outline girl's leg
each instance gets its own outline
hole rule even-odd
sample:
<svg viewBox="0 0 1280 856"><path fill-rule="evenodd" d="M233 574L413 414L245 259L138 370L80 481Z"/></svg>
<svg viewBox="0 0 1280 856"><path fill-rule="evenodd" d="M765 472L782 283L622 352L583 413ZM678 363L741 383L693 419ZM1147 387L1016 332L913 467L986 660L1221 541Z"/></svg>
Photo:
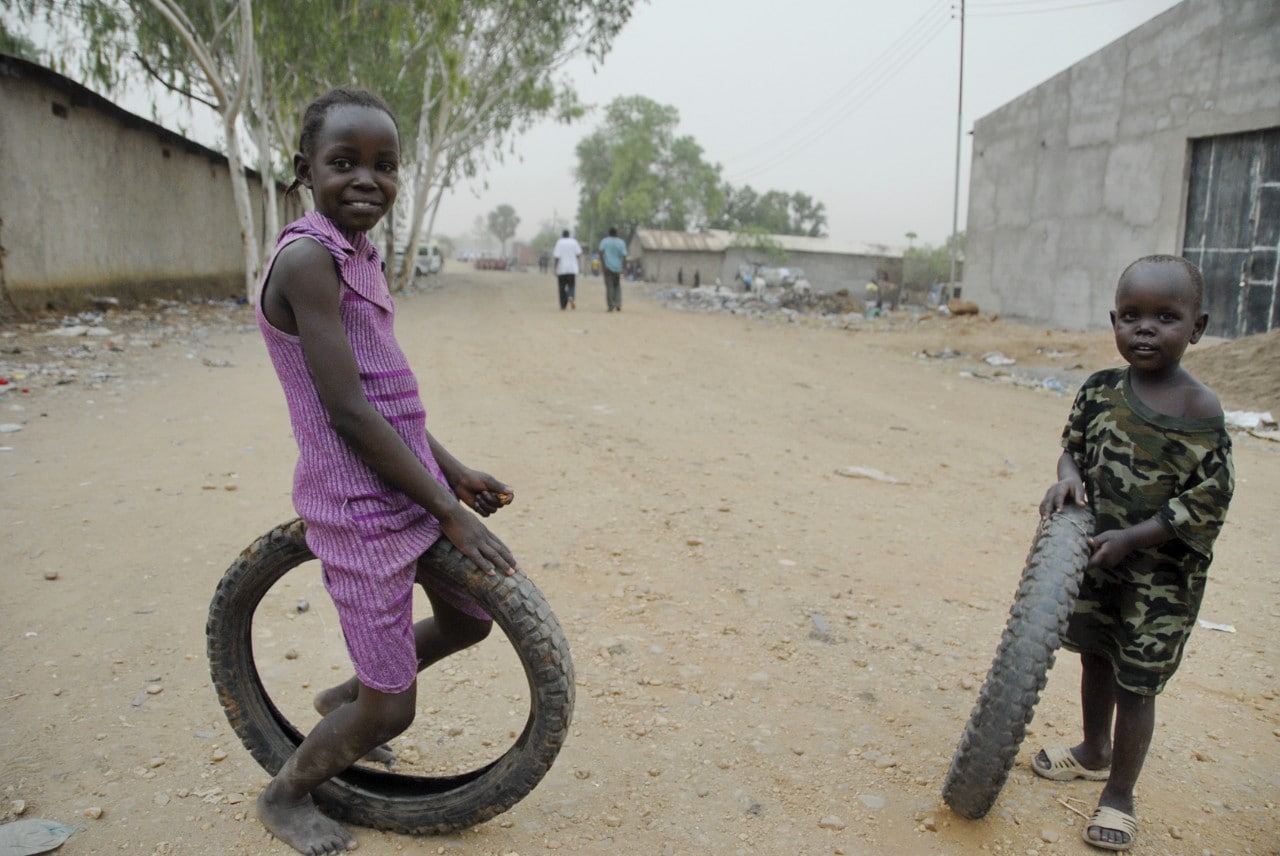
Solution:
<svg viewBox="0 0 1280 856"><path fill-rule="evenodd" d="M311 795L316 787L351 766L373 748L404 731L413 720L416 703L416 683L404 692L395 694L383 693L361 685L354 701L340 705L319 722L256 800L259 819L276 836L300 852L312 856L337 853L355 848L357 840L338 823L320 813Z"/></svg>
<svg viewBox="0 0 1280 856"><path fill-rule="evenodd" d="M492 628L492 621L479 619L462 612L424 587L433 612L432 616L414 624L415 646L419 672L450 655L485 640ZM314 700L315 709L324 716L355 699L362 684L353 676L341 684L318 693ZM373 761L386 761L380 757L372 757Z"/></svg>
<svg viewBox="0 0 1280 856"><path fill-rule="evenodd" d="M1136 694L1117 686L1114 690L1116 718L1113 756L1111 762L1111 774L1100 796L1099 805L1116 809L1130 815L1134 815L1134 790L1145 760L1154 731L1155 719L1155 697ZM1085 831L1091 840L1119 844L1128 843L1129 835L1124 832L1091 827Z"/></svg>

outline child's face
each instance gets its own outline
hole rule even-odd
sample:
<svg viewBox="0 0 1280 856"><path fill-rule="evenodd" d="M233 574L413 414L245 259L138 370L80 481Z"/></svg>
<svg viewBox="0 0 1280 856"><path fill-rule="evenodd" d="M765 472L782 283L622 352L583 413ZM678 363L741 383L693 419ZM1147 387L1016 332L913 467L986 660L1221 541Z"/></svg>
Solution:
<svg viewBox="0 0 1280 856"><path fill-rule="evenodd" d="M1177 368L1187 346L1201 339L1208 317L1196 306L1194 286L1186 272L1179 265L1151 263L1132 269L1121 282L1116 293L1116 308L1110 314L1118 350L1127 363L1139 370L1157 373Z"/></svg>
<svg viewBox="0 0 1280 856"><path fill-rule="evenodd" d="M345 233L350 235L368 231L388 212L396 199L398 186L399 144L396 127L390 116L382 110L365 106L345 104L332 107L326 114L311 155L295 154L295 170L300 181L312 190L317 210L327 216Z"/></svg>

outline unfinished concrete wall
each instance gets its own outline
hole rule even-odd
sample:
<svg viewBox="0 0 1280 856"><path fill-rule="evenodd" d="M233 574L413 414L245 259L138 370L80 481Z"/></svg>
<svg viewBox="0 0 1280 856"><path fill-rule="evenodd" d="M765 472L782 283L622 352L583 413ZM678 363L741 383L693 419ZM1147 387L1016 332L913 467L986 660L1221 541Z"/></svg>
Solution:
<svg viewBox="0 0 1280 856"><path fill-rule="evenodd" d="M1280 4L1272 0L1187 0L975 123L966 230L964 294L986 311L1071 329L1095 328L1106 325L1118 274L1134 258L1153 253L1181 253L1191 139L1280 126Z"/></svg>
<svg viewBox="0 0 1280 856"><path fill-rule="evenodd" d="M0 57L0 204L5 285L14 302L23 309L72 308L84 304L90 295L109 295L132 301L159 296L244 296L241 239L225 157L125 111L53 71L9 57ZM250 190L256 200L262 198L256 175L250 177ZM289 204L290 214L299 210L297 202Z"/></svg>

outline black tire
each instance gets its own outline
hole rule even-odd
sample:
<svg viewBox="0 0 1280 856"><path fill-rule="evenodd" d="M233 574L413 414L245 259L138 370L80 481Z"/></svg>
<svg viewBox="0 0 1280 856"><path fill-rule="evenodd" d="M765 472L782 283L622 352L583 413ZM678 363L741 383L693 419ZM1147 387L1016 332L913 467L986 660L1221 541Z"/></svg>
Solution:
<svg viewBox="0 0 1280 856"><path fill-rule="evenodd" d="M1039 525L1001 641L945 778L942 793L945 802L957 813L972 820L984 817L992 807L1006 781L1061 643L1090 553L1087 541L1093 531L1093 515L1089 510L1072 505L1044 520Z"/></svg>
<svg viewBox="0 0 1280 856"><path fill-rule="evenodd" d="M480 768L457 775L437 777L400 775L358 765L323 785L313 795L328 815L358 825L408 834L443 833L473 826L504 812L529 793L548 772L568 734L575 697L574 673L567 642L558 621L537 587L523 574L486 576L443 537L428 552L444 573L478 600L509 639L525 671L530 693L530 711L522 733L504 754ZM277 527L253 543L237 558L220 581L212 601L206 630L212 681L229 722L248 750L269 774L275 775L303 738L266 693L254 657L251 633L255 609L273 585L291 570L314 557L304 541L305 523L295 520Z"/></svg>

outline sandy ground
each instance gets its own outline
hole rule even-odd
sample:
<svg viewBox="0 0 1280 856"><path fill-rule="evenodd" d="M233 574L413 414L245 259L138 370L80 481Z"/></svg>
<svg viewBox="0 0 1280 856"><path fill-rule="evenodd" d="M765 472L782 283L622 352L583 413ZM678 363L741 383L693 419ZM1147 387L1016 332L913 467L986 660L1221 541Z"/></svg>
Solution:
<svg viewBox="0 0 1280 856"><path fill-rule="evenodd" d="M572 645L579 692L571 738L544 783L504 816L457 834L420 839L359 828L360 852L734 854L1085 854L1079 830L1100 786L1036 780L1026 766L1036 747L1076 740L1078 665L1067 655L1055 667L1017 764L991 815L976 823L954 816L940 800L940 784L999 637L1058 452L1057 441L1078 376L1116 362L1109 335L1052 332L979 317L861 322L681 311L658 302L654 288L627 284L624 312L606 315L600 280L583 281L576 312L559 312L549 276L449 271L429 290L400 299L399 333L421 379L434 433L465 462L487 469L517 488L516 502L492 522L555 607ZM247 308L166 306L144 313L106 313L108 336L58 337L41 323L0 327L0 422L21 429L0 435L0 552L6 600L0 625L0 822L37 817L79 826L62 853L288 854L254 819L253 800L267 778L230 730L209 681L204 632L210 594L230 562L255 537L292 516L288 490L294 455L284 404ZM1219 546L1202 618L1233 629L1196 631L1182 669L1159 702L1155 740L1139 790L1140 854L1274 854L1280 851L1280 658L1277 654L1280 444L1236 434L1237 494ZM492 639L424 677L420 720L396 748L410 769L462 765L500 743L524 715L505 640ZM301 588L315 609L264 649L281 696L301 699L345 674L342 647L314 581ZM976 357L996 349L1019 361L1004 370L1069 380L1067 393L1013 382ZM875 467L897 483L838 475L851 466ZM1230 407L1263 410L1266 402L1228 401Z"/></svg>

